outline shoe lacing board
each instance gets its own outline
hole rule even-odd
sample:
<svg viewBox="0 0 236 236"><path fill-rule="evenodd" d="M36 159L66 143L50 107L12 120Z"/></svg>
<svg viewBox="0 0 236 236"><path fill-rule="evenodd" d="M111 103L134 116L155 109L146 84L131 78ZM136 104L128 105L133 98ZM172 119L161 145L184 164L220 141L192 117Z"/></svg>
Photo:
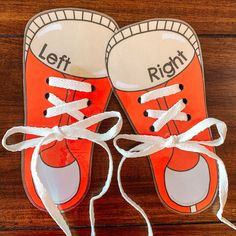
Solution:
<svg viewBox="0 0 236 236"><path fill-rule="evenodd" d="M181 98L180 95L174 95L161 99L157 99L146 104L138 105L140 97L145 93L168 86L175 84L183 84L185 88L182 93L190 100L186 108L193 116L191 121L170 121L157 135L167 138L169 134L179 134L186 131L192 126L207 116L202 53L199 40L193 29L186 23L180 20L168 19L153 19L130 25L119 30L109 41L106 52L106 62L109 77L114 89L114 92L119 101L136 133L148 135L156 135L148 129L154 121L144 117L145 111L149 109L156 109L167 110ZM184 154L174 147L173 152L169 147L168 151L163 151L150 155L150 162L158 195L168 208L179 213L188 214L192 214L200 212L210 206L214 200L217 192L217 181L218 177L217 166L215 161L205 156L204 157L196 153L185 153L187 161L189 160L189 165L180 159L180 164L173 160L173 156L180 156ZM175 59L175 63L180 63L176 66L175 73L169 73L164 74L162 66L168 60L174 61L178 49L185 53L187 64L181 63L186 60ZM198 190L191 190L191 182L181 184L189 190L184 191L184 188L176 187L174 183L185 181L188 177L196 180L199 179L197 185L201 185ZM151 78L147 71L148 67L154 67L159 77ZM210 130L206 130L204 138L211 140L211 134ZM198 177L201 171L203 180L205 177L205 183L201 184L202 179ZM190 161L187 156L191 156L194 161ZM189 104L192 104L192 108L188 108ZM159 157L163 155L163 159Z"/></svg>
<svg viewBox="0 0 236 236"><path fill-rule="evenodd" d="M105 62L105 51L107 43L111 36L118 30L118 26L113 19L99 12L83 9L64 8L66 9L54 9L42 12L32 18L26 26L24 39L23 54L24 88L25 125L50 127L50 126L70 124L77 121L75 119L67 116L66 114L56 118L46 118L42 116L43 110L51 106L45 99L43 95L49 92L53 93L67 102L71 102L84 98L89 98L91 103L88 108L84 108L85 118L105 111L111 95L111 87L107 77ZM51 175L48 179L53 180L53 176L57 175L64 161L69 173L74 173L73 178L77 181L69 181L70 175L62 175L61 179L64 178L64 182L68 182L65 187L71 187L70 194L63 194L62 188L58 193L55 189L57 184L52 181L50 184L55 187L51 194L52 194L61 211L66 211L76 206L84 197L89 187L92 161L93 145L85 140L78 140L78 146L83 148L85 151L78 153L76 142L68 141L62 141L45 148L41 153L45 156L40 163L41 167L48 165L52 167L50 171ZM51 76L66 78L92 84L95 89L92 93L80 93L46 86L46 79ZM26 150L22 152L22 173L23 183L28 197L33 204L44 211L44 207L36 193L32 179L30 176L29 167L31 151ZM67 153L71 160L65 162L66 158L61 160L62 164L54 162L54 158L47 158L47 152L53 154L55 147L60 144L62 149ZM59 58L64 55L64 61L58 64ZM99 124L92 127L94 132L98 130ZM37 108L35 112L31 112L32 107ZM27 171L27 179L25 176L25 171ZM31 93L35 88L35 94ZM23 164L27 160L28 165ZM67 59L68 65L64 64ZM85 40L87 34L89 38ZM50 54L50 59L46 57ZM30 105L31 101L35 104ZM40 59L40 51L42 55ZM57 60L57 64L53 63ZM96 99L98 95L100 99Z"/></svg>

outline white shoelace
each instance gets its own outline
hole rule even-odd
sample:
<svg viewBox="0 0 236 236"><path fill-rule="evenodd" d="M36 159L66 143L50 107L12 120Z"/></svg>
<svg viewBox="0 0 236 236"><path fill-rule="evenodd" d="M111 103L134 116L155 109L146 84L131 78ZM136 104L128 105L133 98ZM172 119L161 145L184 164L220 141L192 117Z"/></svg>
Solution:
<svg viewBox="0 0 236 236"><path fill-rule="evenodd" d="M22 126L14 127L7 131L2 140L2 144L7 150L15 152L30 148L34 148L31 163L31 171L37 192L45 207L53 219L64 232L68 236L72 236L70 229L58 208L54 203L48 191L43 184L39 175L38 174L38 160L41 146L56 141L61 141L64 139L73 140L77 140L78 138L90 140L92 142L96 143L105 149L108 155L109 163L107 178L101 192L97 195L91 198L89 208L89 212L91 227L91 235L95 236L95 232L94 201L102 197L107 191L111 182L113 170L113 160L109 148L105 142L115 137L119 133L122 126L122 118L119 112L106 112L98 114L83 120L84 114L79 110L88 106L88 99L83 99L67 103L63 101L53 94L48 94L47 97L49 101L55 106L46 110L46 117L51 117L66 113L70 115L79 121L70 125L61 126L61 127L56 126L52 128L42 128ZM86 92L92 92L92 85L82 82L54 77L50 77L47 82L51 86L67 89ZM110 118L118 118L117 123L105 133L96 133L89 130L87 128L104 120ZM29 134L39 136L39 137L23 141L16 144L9 145L6 143L8 138L16 133Z"/></svg>
<svg viewBox="0 0 236 236"><path fill-rule="evenodd" d="M121 194L125 200L137 210L142 215L146 222L148 227L148 235L151 236L153 235L151 224L143 209L129 197L128 197L123 188L121 180L121 171L124 161L128 158L136 158L150 155L159 151L165 148L177 148L184 151L194 152L204 154L216 160L218 164L219 176L219 198L220 206L217 215L218 219L232 228L236 231L236 226L222 216L224 207L227 201L228 189L228 178L224 163L216 154L204 146L212 147L221 145L224 142L227 131L227 127L225 123L217 119L211 118L207 118L197 124L184 133L177 135L173 135L167 138L159 137L161 136L143 135L118 135L113 141L116 148L123 156L119 165L117 176L118 184ZM189 115L181 111L185 108L187 102L186 98L179 101L168 110L147 110L145 115L154 118L159 118L152 124L152 130L157 132L171 120L188 120ZM183 89L183 85L176 84L162 88L160 88L144 94L138 99L141 104L164 96L168 96L179 92ZM193 141L192 138L207 129L215 125L219 134L219 138L209 141ZM142 143L127 151L119 147L117 141L121 139L131 140Z"/></svg>

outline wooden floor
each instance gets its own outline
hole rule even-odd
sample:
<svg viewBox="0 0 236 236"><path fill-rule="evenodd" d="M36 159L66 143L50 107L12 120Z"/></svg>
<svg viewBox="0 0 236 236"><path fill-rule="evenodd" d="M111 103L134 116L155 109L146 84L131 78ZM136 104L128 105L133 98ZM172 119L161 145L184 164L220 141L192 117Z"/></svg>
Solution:
<svg viewBox="0 0 236 236"><path fill-rule="evenodd" d="M177 18L190 23L199 35L202 47L205 66L207 100L209 116L224 120L228 126L228 133L226 143L217 149L217 153L222 157L228 170L229 182L229 195L224 215L236 224L236 72L236 1L214 0L205 1L201 0L192 1L186 0L178 1L152 0L148 1L128 0L114 1L110 0L96 1L50 1L46 0L30 1L5 0L0 2L0 128L1 136L10 127L23 124L23 95L22 64L22 48L24 27L29 19L38 12L48 9L62 7L75 7L92 9L106 13L115 19L121 27L132 23L150 18L161 17ZM218 198L215 204L203 213L191 216L184 216L168 211L161 203L155 191L148 159L143 158L136 160L128 160L124 167L123 174L124 187L137 203L141 205L149 216L154 228L155 235L236 235L234 231L224 225L219 223L215 215L218 205ZM20 153L9 153L0 146L0 235L63 235L47 213L40 211L31 205L24 192L21 179L21 164ZM110 236L117 235L140 236L147 235L146 227L142 218L120 196L116 181L116 170L121 156L115 151L110 141L109 145L114 158L115 168L113 181L109 192L95 204L97 235ZM66 213L66 217L75 235L90 235L88 215L88 205L90 197L101 189L105 179L107 163L104 151L96 146L93 161L91 186L88 195L76 209ZM114 96L112 96L108 109L122 112L124 119L123 133L134 133Z"/></svg>

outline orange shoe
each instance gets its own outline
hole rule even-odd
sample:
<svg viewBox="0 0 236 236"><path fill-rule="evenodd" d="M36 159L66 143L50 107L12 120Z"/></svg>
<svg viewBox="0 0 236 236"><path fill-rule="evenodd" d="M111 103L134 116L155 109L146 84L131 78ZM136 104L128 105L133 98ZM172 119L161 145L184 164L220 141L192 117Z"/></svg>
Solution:
<svg viewBox="0 0 236 236"><path fill-rule="evenodd" d="M32 178L31 168L35 168L40 180L48 192L53 201L61 211L66 211L76 206L85 197L90 181L93 146L91 135L98 130L98 122L110 116L98 116L96 122L91 117L105 111L111 94L111 86L108 80L104 58L107 42L117 29L117 24L109 17L94 11L75 9L57 9L40 13L29 21L26 27L24 41L24 56L25 114L25 127L65 127L65 130L56 128L55 140L44 141L40 150L37 164L32 164L32 155L34 155L34 149L27 149L22 152L22 176L25 190L31 202L40 209L46 208L35 186L35 182L38 177ZM84 129L89 127L90 133L78 140L79 135L75 137L72 131L66 129L75 122ZM33 131L27 130L25 140L31 140L38 134L37 128ZM25 132L22 128L19 132ZM94 140L98 139L95 134Z"/></svg>
<svg viewBox="0 0 236 236"><path fill-rule="evenodd" d="M24 45L25 101L25 125L38 127L52 127L56 125L62 126L76 121L74 118L67 114L47 118L44 113L51 105L45 97L47 93L55 94L66 102L74 101L85 98L89 99L91 105L81 111L87 117L103 112L106 108L111 94L111 88L107 77L104 60L103 60L106 44L117 28L116 23L110 18L100 13L86 10L66 9L59 9L41 13L30 20L26 27ZM92 147L92 142L85 140L79 140L75 141L69 141L55 142L41 149L40 170L45 178L44 180L53 199L58 205L61 210L65 211L77 205L85 195L89 185L91 163ZM22 172L23 182L28 196L34 205L40 208L44 208L42 203L35 190L34 184L32 180L30 169L32 150L28 149L23 152ZM94 89L91 93L68 90L49 86L46 81L48 77L54 77L66 78L78 81L84 81L92 85ZM94 125L92 128L93 131L97 130L98 126ZM83 146L83 152L80 151Z"/></svg>
<svg viewBox="0 0 236 236"><path fill-rule="evenodd" d="M190 26L182 21L167 19L157 20L153 19L126 27L117 32L110 40L107 49L106 56L108 73L116 95L137 134L156 136L166 139L172 135L171 143L175 137L187 131L207 117L202 56L200 44L196 34ZM216 161L207 155L180 149L172 144L161 149L157 152L150 151L143 151L146 148L145 143L136 152L142 151L144 156L151 152L150 159L156 189L163 203L169 208L180 213L197 213L209 207L213 202L217 193L218 171ZM193 140L212 140L210 129L207 129L195 136ZM166 118L166 112L172 108L179 101L178 106L182 107L172 119ZM118 148L121 153L129 155L133 157L142 156L140 153L127 153ZM142 142L137 136L126 136L122 138L131 139ZM209 147L210 151L214 152L213 148Z"/></svg>

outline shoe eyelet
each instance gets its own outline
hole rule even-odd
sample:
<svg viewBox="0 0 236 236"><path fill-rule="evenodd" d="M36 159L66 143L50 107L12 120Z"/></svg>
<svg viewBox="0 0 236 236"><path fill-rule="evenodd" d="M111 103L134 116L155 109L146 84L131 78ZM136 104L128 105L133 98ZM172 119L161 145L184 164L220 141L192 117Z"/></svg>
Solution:
<svg viewBox="0 0 236 236"><path fill-rule="evenodd" d="M184 85L183 84L179 84L179 89L182 91L184 89Z"/></svg>
<svg viewBox="0 0 236 236"><path fill-rule="evenodd" d="M150 129L151 132L155 132L155 130L154 126L151 126Z"/></svg>
<svg viewBox="0 0 236 236"><path fill-rule="evenodd" d="M187 104L188 102L189 101L185 98L182 99L182 100L184 104Z"/></svg>
<svg viewBox="0 0 236 236"><path fill-rule="evenodd" d="M91 92L94 92L96 89L97 88L93 85L91 85Z"/></svg>
<svg viewBox="0 0 236 236"><path fill-rule="evenodd" d="M45 95L45 99L48 99L49 97L49 93L46 93Z"/></svg>
<svg viewBox="0 0 236 236"><path fill-rule="evenodd" d="M137 101L139 101L137 102L141 104L141 97L138 97Z"/></svg>
<svg viewBox="0 0 236 236"><path fill-rule="evenodd" d="M187 121L190 121L192 117L191 116L190 114L187 114Z"/></svg>
<svg viewBox="0 0 236 236"><path fill-rule="evenodd" d="M43 114L46 118L47 112L47 110L44 110L43 113Z"/></svg>
<svg viewBox="0 0 236 236"><path fill-rule="evenodd" d="M148 116L148 112L145 110L143 113L143 114L146 118Z"/></svg>
<svg viewBox="0 0 236 236"><path fill-rule="evenodd" d="M90 106L92 104L91 100L88 100L87 105L88 106Z"/></svg>
<svg viewBox="0 0 236 236"><path fill-rule="evenodd" d="M49 84L49 78L46 78L46 83Z"/></svg>

